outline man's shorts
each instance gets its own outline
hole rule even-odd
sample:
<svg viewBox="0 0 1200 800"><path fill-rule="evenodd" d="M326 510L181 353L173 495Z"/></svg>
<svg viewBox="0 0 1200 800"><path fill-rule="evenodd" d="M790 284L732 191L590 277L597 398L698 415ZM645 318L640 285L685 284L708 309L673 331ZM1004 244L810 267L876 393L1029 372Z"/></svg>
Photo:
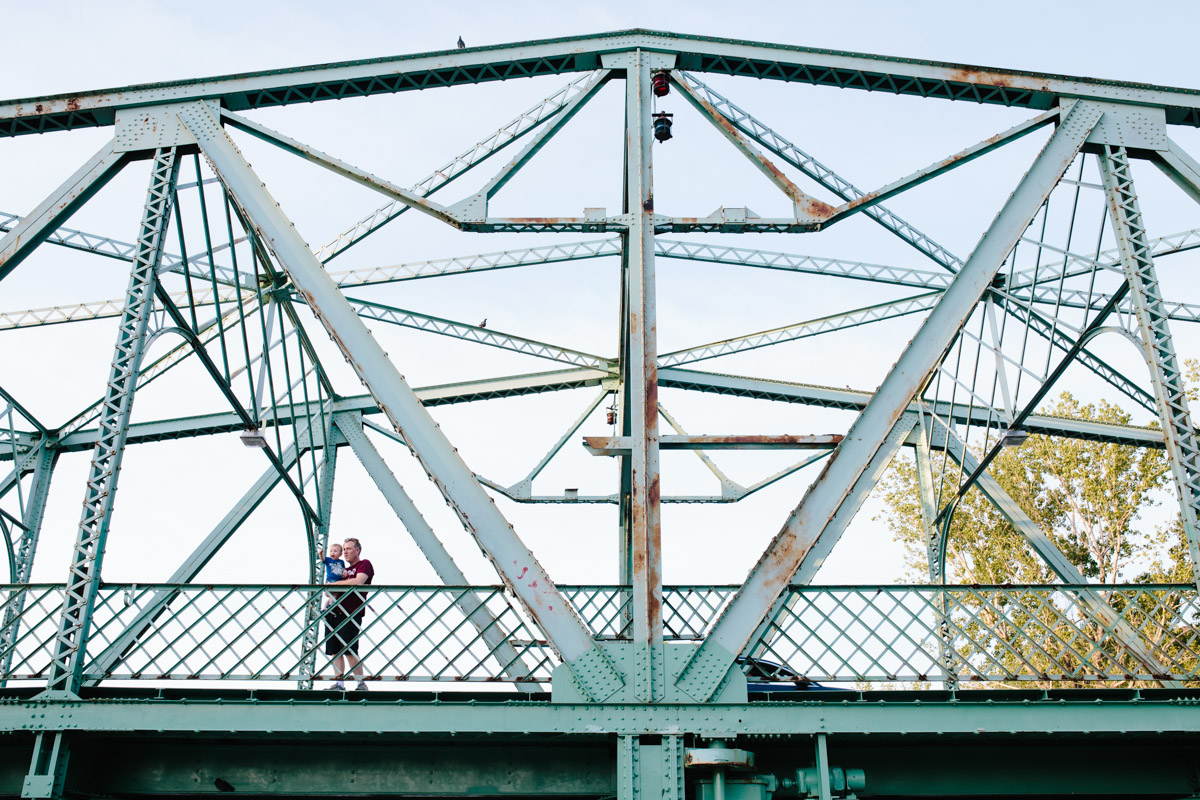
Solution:
<svg viewBox="0 0 1200 800"><path fill-rule="evenodd" d="M348 653L358 655L358 640L364 609L360 609L349 618L343 609L339 605L328 610L326 617L326 635L325 652L328 656L339 656Z"/></svg>

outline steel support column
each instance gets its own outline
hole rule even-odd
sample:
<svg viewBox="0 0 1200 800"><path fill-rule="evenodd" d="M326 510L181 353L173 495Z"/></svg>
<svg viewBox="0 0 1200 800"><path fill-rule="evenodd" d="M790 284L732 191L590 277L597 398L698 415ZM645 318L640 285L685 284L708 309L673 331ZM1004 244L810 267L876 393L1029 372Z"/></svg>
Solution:
<svg viewBox="0 0 1200 800"><path fill-rule="evenodd" d="M66 582L63 608L52 654L47 694L75 695L80 685L95 596L99 586L106 537L109 529L136 384L173 200L178 169L175 147L156 149L131 276L99 423L101 434L93 454L79 529ZM39 735L22 796L38 798L58 796L61 792L69 754L63 733L51 738Z"/></svg>
<svg viewBox="0 0 1200 800"><path fill-rule="evenodd" d="M401 374L347 302L206 105L197 104L180 111L180 117L223 184L331 336L391 422L495 566L503 581L513 590L566 663L589 698L603 700L624 685L620 675L547 574L519 538L408 385Z"/></svg>
<svg viewBox="0 0 1200 800"><path fill-rule="evenodd" d="M333 424L324 425L325 444L322 449L323 457L319 479L318 511L320 519L315 538L317 546L323 553L328 551L332 512L333 490L336 476L337 448ZM300 669L301 677L299 689L312 689L316 663L319 629L316 622L321 612L322 589L311 591L305 610L304 655ZM314 585L324 584L324 565L316 552L309 552L310 571L309 582Z"/></svg>
<svg viewBox="0 0 1200 800"><path fill-rule="evenodd" d="M60 452L43 444L36 453L31 486L21 519L26 529L18 543L11 582L15 584L28 583L44 516L45 506L53 471ZM17 640L26 596L23 590L18 589L19 595L6 604L4 618L0 630L0 674L7 675L11 666ZM6 680L0 679L0 687L6 686Z"/></svg>
<svg viewBox="0 0 1200 800"><path fill-rule="evenodd" d="M628 234L624 234L628 263L625 277L627 342L623 379L628 386L626 415L631 439L629 519L633 626L633 669L634 697L647 703L661 698L665 689L661 672L662 646L661 513L660 506L657 366L651 129L651 79L650 54L640 50L628 54L626 85L626 211L631 219Z"/></svg>
<svg viewBox="0 0 1200 800"><path fill-rule="evenodd" d="M1191 558L1194 582L1200 589L1200 520L1200 450L1187 403L1185 379L1173 345L1166 312L1134 186L1127 152L1123 146L1105 145L1100 162L1110 218L1120 254L1120 260L1130 287L1130 295L1163 429L1167 453L1178 492L1181 515Z"/></svg>
<svg viewBox="0 0 1200 800"><path fill-rule="evenodd" d="M684 800L684 756L683 737L679 735L664 735L657 744L643 743L638 735L622 735L618 737L617 756L617 800Z"/></svg>
<svg viewBox="0 0 1200 800"><path fill-rule="evenodd" d="M95 594L99 584L106 537L110 526L114 500L134 396L134 385L142 360L144 340L151 311L178 172L175 147L155 151L150 183L111 369L99 422L101 435L93 452L82 516L67 579L65 601L54 650L48 689L74 693L79 687Z"/></svg>
<svg viewBox="0 0 1200 800"><path fill-rule="evenodd" d="M1084 141L1101 116L1101 110L1085 102L1076 102L1063 116L1061 123L951 284L834 453L821 476L797 506L682 673L678 685L691 696L708 700L776 598L780 595L811 548L867 468L900 417L957 336L1011 250L1080 149Z"/></svg>

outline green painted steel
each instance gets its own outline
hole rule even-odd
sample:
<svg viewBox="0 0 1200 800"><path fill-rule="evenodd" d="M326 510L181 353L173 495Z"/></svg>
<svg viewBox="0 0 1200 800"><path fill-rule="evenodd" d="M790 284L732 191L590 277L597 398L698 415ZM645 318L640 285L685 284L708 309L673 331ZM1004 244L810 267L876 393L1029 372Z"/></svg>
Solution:
<svg viewBox="0 0 1200 800"><path fill-rule="evenodd" d="M753 800L870 797L1200 797L1200 542L1196 534L1200 457L1170 323L1200 322L1200 305L1166 298L1153 261L1200 247L1199 228L1150 240L1133 183L1130 159L1153 163L1193 201L1200 200L1200 165L1167 135L1172 126L1200 126L1200 91L642 30L631 30L0 102L0 137L111 126L112 140L26 216L0 212L0 281L43 243L129 265L127 297L0 312L2 331L114 318L120 335L103 396L57 424L35 399L0 388L0 496L12 574L0 593L0 795L53 800L74 796L553 796L604 800ZM999 451L1031 434L1165 450L1179 497L1193 583L1094 583L987 468ZM991 136L867 192L705 82L708 73L1005 106L1022 115ZM261 123L254 109L560 74L569 81L414 184L402 185ZM263 456L267 467L165 583L112 584L101 573L122 456L128 447L233 433ZM620 263L619 337L612 355L380 302L373 286L530 267L561 271L598 258ZM893 294L658 349L658 258L687 270L773 269L781 282L855 281ZM317 548L330 543L339 447L349 446L445 586L371 585L355 622L325 606ZM819 461L824 467L743 583L663 586L663 503L734 505ZM556 138L597 109L610 83L623 88L621 213L587 207L580 216L491 216L488 204ZM655 111L688 103L768 180L785 216L764 217L741 205L667 213L654 203ZM811 585L901 448L915 448L929 585ZM515 484L474 473L429 411L433 407L578 389L594 397ZM885 203L1028 135L1045 144L968 258L958 256ZM919 315L911 342L879 340L896 362L874 392L682 367L803 340L844 341L845 331ZM617 586L558 585L503 515L496 495L518 502L617 506ZM309 248L228 132L250 136L386 198L323 245ZM1063 584L947 585L948 536L958 500L977 488ZM303 584L196 584L203 568L281 484L305 546ZM596 232L609 237L382 265L330 263L412 208L459 234ZM385 353L368 320L484 346L481 352L562 362L555 371L485 377L413 389L400 373L408 352ZM833 433L716 430L693 436L659 403L659 388L810 406L856 417ZM663 233L814 235L861 212L929 268L663 238ZM56 460L91 450L83 519L64 584L29 583ZM408 448L498 575L496 583L472 584L401 475L371 440L379 434ZM136 243L62 226L123 166L148 161L153 175ZM134 397L181 365L198 365L226 405L197 415L130 421ZM1071 368L1128 408L1157 415L1159 427L1062 418L1035 413ZM592 454L613 456L618 480L611 494L538 492L549 464L583 433ZM825 449L743 486L721 469L722 450L813 446ZM659 448L690 448L719 485L709 494L662 495ZM1111 332L1140 349L1150 373L1130 376L1095 340ZM443 190L521 138L525 144L463 198ZM354 646L365 687L323 691ZM315 320L351 369L326 371ZM1107 217L1086 251L1082 218ZM171 339L151 362L141 356L158 339ZM179 154L196 174L178 183ZM611 436L591 436L601 415Z"/></svg>

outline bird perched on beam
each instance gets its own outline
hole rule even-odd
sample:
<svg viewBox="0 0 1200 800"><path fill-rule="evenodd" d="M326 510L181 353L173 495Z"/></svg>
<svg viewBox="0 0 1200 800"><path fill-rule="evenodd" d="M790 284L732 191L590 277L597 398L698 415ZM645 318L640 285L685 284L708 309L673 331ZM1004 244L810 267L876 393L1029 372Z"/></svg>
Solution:
<svg viewBox="0 0 1200 800"><path fill-rule="evenodd" d="M457 49L465 49L466 45L461 36L457 39Z"/></svg>
<svg viewBox="0 0 1200 800"><path fill-rule="evenodd" d="M487 327L487 318L484 318L483 320L477 327L484 329Z"/></svg>

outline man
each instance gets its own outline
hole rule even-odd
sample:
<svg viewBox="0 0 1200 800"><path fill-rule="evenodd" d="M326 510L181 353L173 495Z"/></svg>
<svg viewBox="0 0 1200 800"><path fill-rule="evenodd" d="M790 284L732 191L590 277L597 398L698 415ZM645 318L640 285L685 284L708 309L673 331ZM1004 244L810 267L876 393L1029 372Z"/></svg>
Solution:
<svg viewBox="0 0 1200 800"><path fill-rule="evenodd" d="M362 679L363 669L358 657L358 639L365 610L366 591L348 589L339 591L335 589L333 593L334 600L326 615L326 654L334 657L333 663L339 677L329 689L341 691L345 689L343 678L352 673L357 679L356 691L366 691L368 687ZM342 579L328 584L330 587L371 585L375 572L370 560L361 559L361 544L357 538L346 538L343 544L343 557L347 564Z"/></svg>

